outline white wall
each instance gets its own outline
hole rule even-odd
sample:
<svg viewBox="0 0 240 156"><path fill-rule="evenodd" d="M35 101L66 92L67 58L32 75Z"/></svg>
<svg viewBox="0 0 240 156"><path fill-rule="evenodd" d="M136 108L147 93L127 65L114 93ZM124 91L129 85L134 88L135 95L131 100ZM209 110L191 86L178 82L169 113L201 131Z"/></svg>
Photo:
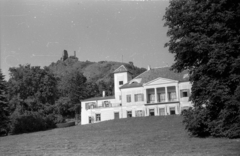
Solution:
<svg viewBox="0 0 240 156"><path fill-rule="evenodd" d="M193 104L190 100L189 102L189 97L191 94L191 90L192 84L189 82L180 82L179 85L179 93L181 90L188 89L190 94L189 95L188 97L180 97L180 110L181 111L183 110L181 108L186 107L192 107L193 105Z"/></svg>
<svg viewBox="0 0 240 156"><path fill-rule="evenodd" d="M121 90L119 88L123 85L119 85L119 81L123 81L123 84L125 84L130 81L131 76L130 76L128 72L123 72L121 73L114 73L114 84L115 98L116 100L121 101L119 98L119 97L121 94Z"/></svg>
<svg viewBox="0 0 240 156"><path fill-rule="evenodd" d="M125 106L140 105L146 103L146 99L144 97L144 101L137 101L136 103L135 98L135 96L133 95L138 94L145 94L143 87L139 87L135 88L130 88L122 89L122 105ZM127 95L131 95L131 102L127 102Z"/></svg>

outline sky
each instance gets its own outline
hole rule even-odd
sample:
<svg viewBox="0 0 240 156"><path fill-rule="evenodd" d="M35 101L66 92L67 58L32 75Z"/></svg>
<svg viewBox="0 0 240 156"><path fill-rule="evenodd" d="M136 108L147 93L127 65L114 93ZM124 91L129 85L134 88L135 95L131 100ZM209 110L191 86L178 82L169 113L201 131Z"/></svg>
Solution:
<svg viewBox="0 0 240 156"><path fill-rule="evenodd" d="M53 62L57 62L61 58L63 50L67 50L70 57L76 50L76 55L80 61L91 61L95 62L102 61L133 62L135 66L147 68L148 64L152 67L170 66L174 62L174 58L173 54L169 53L168 48L164 48L164 44L170 39L166 36L168 28L164 26L164 22L163 18L166 8L169 4L169 0L147 1L125 1L115 0L113 1L87 0L0 0L0 48L1 52L0 63L3 74L6 75L6 79L9 79L8 70L11 67L18 67L20 63L21 65L29 64L32 66L39 66L43 67L49 65Z"/></svg>

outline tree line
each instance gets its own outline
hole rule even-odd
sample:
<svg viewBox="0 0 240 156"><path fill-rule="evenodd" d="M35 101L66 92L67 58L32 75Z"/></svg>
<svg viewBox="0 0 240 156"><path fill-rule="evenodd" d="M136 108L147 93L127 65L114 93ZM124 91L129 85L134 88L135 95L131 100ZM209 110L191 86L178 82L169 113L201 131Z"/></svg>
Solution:
<svg viewBox="0 0 240 156"><path fill-rule="evenodd" d="M60 76L54 75L48 67L40 68L39 66L21 65L18 67L9 68L10 78L7 83L4 79L4 76L0 70L0 131L10 132L14 134L30 132L49 129L55 127L57 123L65 122L65 118L74 118L76 114L80 114L81 105L80 107L81 100L96 96L101 96L103 90L105 90L107 95L109 96L114 94L113 89L114 85L112 80L108 82L100 81L98 84L94 82L89 82L85 76L79 70L75 69L70 70L66 73Z"/></svg>

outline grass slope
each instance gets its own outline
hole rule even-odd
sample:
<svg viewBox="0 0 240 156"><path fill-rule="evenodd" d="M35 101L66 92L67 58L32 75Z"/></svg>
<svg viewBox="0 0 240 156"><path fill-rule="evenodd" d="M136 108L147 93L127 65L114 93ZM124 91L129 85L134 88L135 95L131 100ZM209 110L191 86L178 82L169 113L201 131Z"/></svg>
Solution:
<svg viewBox="0 0 240 156"><path fill-rule="evenodd" d="M168 156L168 155L175 156L215 156L224 155L228 156L233 155L240 155L240 139L235 139L231 140L224 138L192 138L188 136L182 124L182 117L178 116L169 116L165 117L151 117L139 118L123 119L82 126L81 125L77 126L40 132L3 137L0 138L0 155L105 155L111 156L116 155L149 155Z"/></svg>

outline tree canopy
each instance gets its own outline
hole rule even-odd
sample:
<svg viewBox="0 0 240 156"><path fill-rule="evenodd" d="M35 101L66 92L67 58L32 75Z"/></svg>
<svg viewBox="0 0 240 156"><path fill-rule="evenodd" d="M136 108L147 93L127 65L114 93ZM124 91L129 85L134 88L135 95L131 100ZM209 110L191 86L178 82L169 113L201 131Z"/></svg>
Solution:
<svg viewBox="0 0 240 156"><path fill-rule="evenodd" d="M98 88L96 84L92 82L87 82L87 80L80 70L76 69L69 70L66 74L61 77L58 83L58 92L59 92L58 96L59 98L56 104L61 115L70 117L74 117L75 111L77 107L77 105L81 103L81 100L92 97L98 94Z"/></svg>
<svg viewBox="0 0 240 156"><path fill-rule="evenodd" d="M169 28L167 34L170 38L169 42L164 46L168 47L170 52L174 54L175 58L175 63L172 65L172 69L180 72L184 70L189 70L190 80L193 84L192 89L191 99L194 104L194 109L185 117L186 127L192 134L200 136L206 135L236 137L240 137L240 103L238 94L240 86L240 15L240 2L232 0L171 0L164 17L165 25ZM197 115L202 114L199 116L206 116L201 120L195 120ZM202 124L201 128L197 127Z"/></svg>
<svg viewBox="0 0 240 156"><path fill-rule="evenodd" d="M23 114L26 111L39 111L39 109L43 109L47 105L54 105L56 99L57 85L56 87L57 82L55 77L54 76L49 70L48 68L41 69L39 66L35 66L31 67L30 65L20 65L19 67L15 68L14 67L9 69L11 78L9 80L8 85L9 87L10 105L11 110L13 111L16 109L20 109Z"/></svg>
<svg viewBox="0 0 240 156"><path fill-rule="evenodd" d="M2 73L0 69L0 131L4 129L6 131L8 131L9 127L9 121L10 123L9 116L10 115L8 103L7 91L7 87L6 83L4 79L4 75Z"/></svg>

